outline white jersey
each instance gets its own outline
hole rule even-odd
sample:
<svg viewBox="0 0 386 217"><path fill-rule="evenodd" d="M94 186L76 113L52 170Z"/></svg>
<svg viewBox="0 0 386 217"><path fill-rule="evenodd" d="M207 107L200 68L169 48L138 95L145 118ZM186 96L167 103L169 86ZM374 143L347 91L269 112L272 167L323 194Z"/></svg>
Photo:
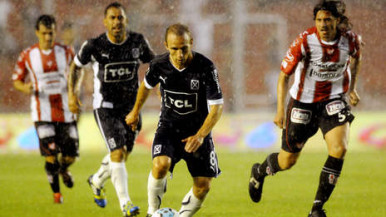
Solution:
<svg viewBox="0 0 386 217"><path fill-rule="evenodd" d="M46 51L39 49L39 45L35 44L22 52L19 57L14 70L12 78L14 81L19 80L24 83L28 74L33 86L33 92L31 96L31 107L32 119L35 123L37 121L58 122L73 122L75 117L69 110L68 106L67 83L69 67L70 61L74 58L74 53L71 47L58 44L54 45L53 49Z"/></svg>
<svg viewBox="0 0 386 217"><path fill-rule="evenodd" d="M289 92L292 98L304 103L312 103L340 97L340 95L346 93L349 89L351 79L350 64L350 57L358 58L360 54L360 41L357 35L350 31L341 33L335 41L331 42L326 42L321 40L317 33L316 27L313 27L298 36L289 49L286 56L283 61L281 67L281 71L288 75L295 73L295 77L294 82Z"/></svg>

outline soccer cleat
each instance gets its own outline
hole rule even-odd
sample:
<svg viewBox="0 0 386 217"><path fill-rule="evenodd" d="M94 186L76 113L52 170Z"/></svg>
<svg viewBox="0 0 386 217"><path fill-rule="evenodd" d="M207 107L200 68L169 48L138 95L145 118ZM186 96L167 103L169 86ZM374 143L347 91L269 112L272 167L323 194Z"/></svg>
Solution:
<svg viewBox="0 0 386 217"><path fill-rule="evenodd" d="M260 165L261 164L257 163L252 166L251 175L249 182L249 194L252 201L256 203L260 201L261 199L262 191L264 180L265 177L259 177L258 173L258 169Z"/></svg>
<svg viewBox="0 0 386 217"><path fill-rule="evenodd" d="M72 176L70 172L68 170L66 171L61 171L60 174L62 177L64 185L68 187L68 188L72 188L74 184L74 181Z"/></svg>
<svg viewBox="0 0 386 217"><path fill-rule="evenodd" d="M58 193L54 193L54 203L59 204L63 203L63 198L61 193L60 192Z"/></svg>
<svg viewBox="0 0 386 217"><path fill-rule="evenodd" d="M94 196L94 200L97 205L102 208L103 208L107 205L107 201L105 197L105 192L103 187L98 188L93 184L92 179L93 175L91 175L88 179L88 181L87 181L93 192Z"/></svg>
<svg viewBox="0 0 386 217"><path fill-rule="evenodd" d="M129 202L124 206L123 211L123 216L125 217L129 217L138 216L140 212L140 210L138 206L136 206L130 202Z"/></svg>
<svg viewBox="0 0 386 217"><path fill-rule="evenodd" d="M309 213L308 217L327 217L326 213L324 209L316 209L318 210L314 210Z"/></svg>

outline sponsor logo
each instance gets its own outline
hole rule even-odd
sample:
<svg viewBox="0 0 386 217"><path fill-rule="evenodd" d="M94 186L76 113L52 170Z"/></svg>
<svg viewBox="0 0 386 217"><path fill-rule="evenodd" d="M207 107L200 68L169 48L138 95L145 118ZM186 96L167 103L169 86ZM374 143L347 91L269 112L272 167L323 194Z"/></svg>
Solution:
<svg viewBox="0 0 386 217"><path fill-rule="evenodd" d="M162 147L162 145L160 144L156 144L158 145L154 145L154 153L153 154L155 155L161 153Z"/></svg>
<svg viewBox="0 0 386 217"><path fill-rule="evenodd" d="M291 121L294 123L304 124L308 124L311 120L311 118L312 112L310 110L306 110L297 108L293 108L291 112Z"/></svg>
<svg viewBox="0 0 386 217"><path fill-rule="evenodd" d="M167 77L165 77L159 76L159 78L164 82L162 83L166 84L166 81Z"/></svg>
<svg viewBox="0 0 386 217"><path fill-rule="evenodd" d="M50 143L48 144L48 148L52 150L55 150L56 144L55 146L55 142Z"/></svg>
<svg viewBox="0 0 386 217"><path fill-rule="evenodd" d="M343 108L344 110L345 104L343 102L343 101L338 100L330 102L326 106L326 110L328 114L329 115L331 115L329 116L339 113Z"/></svg>
<svg viewBox="0 0 386 217"><path fill-rule="evenodd" d="M334 53L334 49L327 49L326 51L328 52L326 53L330 55Z"/></svg>
<svg viewBox="0 0 386 217"><path fill-rule="evenodd" d="M102 53L101 56L106 58L109 59L109 54Z"/></svg>
<svg viewBox="0 0 386 217"><path fill-rule="evenodd" d="M134 62L123 62L106 64L105 67L104 81L107 82L118 82L132 80L133 78L137 63L137 62L132 61Z"/></svg>
<svg viewBox="0 0 386 217"><path fill-rule="evenodd" d="M185 115L197 111L197 100L198 96L197 93L190 93L176 92L165 90L163 100L164 98L165 107L172 109L175 112L181 115Z"/></svg>
<svg viewBox="0 0 386 217"><path fill-rule="evenodd" d="M191 90L199 90L199 80L192 79L191 82Z"/></svg>

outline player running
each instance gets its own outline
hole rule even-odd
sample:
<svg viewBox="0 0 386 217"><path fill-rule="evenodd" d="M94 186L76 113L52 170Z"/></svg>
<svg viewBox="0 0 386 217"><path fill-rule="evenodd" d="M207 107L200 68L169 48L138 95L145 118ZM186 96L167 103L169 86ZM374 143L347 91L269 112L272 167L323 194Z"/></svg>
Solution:
<svg viewBox="0 0 386 217"><path fill-rule="evenodd" d="M311 212L308 217L321 217L326 216L323 206L327 201L332 193L342 169L345 154L347 149L349 133L349 127L354 118L350 111L350 107L346 101L346 94L348 94L350 103L355 107L360 99L356 89L356 82L361 63L360 38L350 30L348 19L344 14L345 4L341 1L323 1L315 6L314 11L315 26L302 33L292 44L282 64L277 88L278 96L277 111L274 122L279 128L283 128L282 135L282 148L280 153L271 153L262 164L257 163L253 165L249 185L250 198L255 202L260 202L265 177L290 168L295 164L306 141L317 132L319 127L322 131L328 150L328 157L320 175L319 185ZM293 73L295 77L294 82L289 92L291 97L287 106L287 113L284 113L284 103L287 93L289 78Z"/></svg>
<svg viewBox="0 0 386 217"><path fill-rule="evenodd" d="M189 217L194 215L200 208L209 190L212 179L220 174L217 157L210 132L220 118L222 111L223 103L222 92L219 84L217 71L213 63L201 54L191 50L193 39L187 26L180 24L174 24L167 28L165 36L165 47L169 52L159 56L151 62L149 69L139 89L136 102L133 109L126 117L126 123L134 129L138 127L140 111L151 90L159 83L162 97L162 105L160 118L152 147L153 166L148 179L148 217L160 208L162 198L166 190L167 172L172 172L175 165L182 159L186 161L188 169L193 179L193 186L183 199L179 217Z"/></svg>
<svg viewBox="0 0 386 217"><path fill-rule="evenodd" d="M107 147L110 153L103 158L101 166L97 172L89 177L88 182L94 193L94 200L98 206L105 207L107 202L104 192L104 184L107 179L111 177L112 182L116 190L122 212L124 216L135 216L139 214L139 207L132 204L128 191L128 175L126 169L125 162L132 149L141 125L135 130L131 130L124 122L125 116L132 108L134 104L138 87L138 69L141 62L146 63L153 59L154 54L144 36L141 34L125 30L128 22L124 7L118 3L111 3L106 8L104 14L104 22L107 32L102 34L96 38L85 41L71 66L69 85L69 100L71 112L79 112L79 92L78 88L81 81L80 76L80 68L91 62L94 70L94 89L93 100L94 116Z"/></svg>
<svg viewBox="0 0 386 217"><path fill-rule="evenodd" d="M41 15L37 20L35 28L35 33L39 41L22 52L19 57L12 76L15 88L20 91L31 95L31 100L32 118L39 138L40 154L45 157L45 169L51 188L54 193L54 203L63 203L63 198L60 191L59 176L60 174L66 187L72 188L74 184L72 176L68 168L75 160L78 155L78 133L75 116L76 113L71 113L68 106L67 81L69 66L74 56L74 52L72 48L55 42L56 36L56 22L54 17L50 15ZM30 82L26 81L29 75Z"/></svg>

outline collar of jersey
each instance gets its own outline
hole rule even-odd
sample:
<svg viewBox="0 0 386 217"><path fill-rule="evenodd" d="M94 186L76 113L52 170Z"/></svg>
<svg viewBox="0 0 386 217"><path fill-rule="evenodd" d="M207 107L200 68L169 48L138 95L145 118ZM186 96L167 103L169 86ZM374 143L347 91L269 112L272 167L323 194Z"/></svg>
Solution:
<svg viewBox="0 0 386 217"><path fill-rule="evenodd" d="M170 55L169 57L169 61L172 66L177 70L180 72L184 71L187 67L183 68L184 69L179 69L176 67L175 67L170 58Z"/></svg>
<svg viewBox="0 0 386 217"><path fill-rule="evenodd" d="M128 39L128 35L127 35L125 40L120 43L115 43L110 40L108 36L108 34L106 31L105 35L106 33L106 37L109 42L115 45L121 45L125 43Z"/></svg>

